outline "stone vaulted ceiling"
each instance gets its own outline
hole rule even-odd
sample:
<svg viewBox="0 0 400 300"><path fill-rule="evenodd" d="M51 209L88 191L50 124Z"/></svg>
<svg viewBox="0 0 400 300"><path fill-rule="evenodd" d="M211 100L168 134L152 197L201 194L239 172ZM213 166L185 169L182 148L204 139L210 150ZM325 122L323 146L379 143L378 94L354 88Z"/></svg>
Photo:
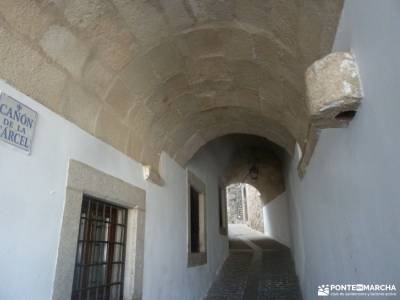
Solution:
<svg viewBox="0 0 400 300"><path fill-rule="evenodd" d="M252 134L264 137L281 146L291 154L295 140L302 144L309 123L304 102L304 70L314 61L330 51L342 5L342 0L147 0L0 0L0 55L1 61L0 74L2 78L77 125L140 162L158 167L159 154L164 150L178 162L184 164L202 145L215 138L232 133Z"/></svg>

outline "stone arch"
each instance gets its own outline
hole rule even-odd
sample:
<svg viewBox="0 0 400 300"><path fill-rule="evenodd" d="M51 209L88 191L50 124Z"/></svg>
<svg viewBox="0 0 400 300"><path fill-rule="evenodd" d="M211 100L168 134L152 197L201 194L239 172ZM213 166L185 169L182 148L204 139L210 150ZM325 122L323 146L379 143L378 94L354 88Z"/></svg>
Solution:
<svg viewBox="0 0 400 300"><path fill-rule="evenodd" d="M0 37L8 42L0 46L0 52L4 63L0 73L2 78L80 127L138 161L158 169L159 154L164 150L179 162L186 162L201 144L226 133L239 132L257 134L269 138L291 152L295 141L303 145L309 121L304 102L303 72L309 64L330 50L342 4L342 0L328 1L265 1L217 0L195 1L181 0L163 1L93 0L50 1L7 0L0 3L1 24ZM21 22L21 20L37 20L34 22ZM179 137L179 130L187 132ZM187 150L177 151L183 145Z"/></svg>
<svg viewBox="0 0 400 300"><path fill-rule="evenodd" d="M154 144L151 139L149 144L145 144L142 151L147 157L142 157L143 160L154 161L158 161L161 151L165 151L181 165L185 165L200 148L212 140L222 136L235 133L250 134L264 137L285 149L287 153L292 154L295 140L285 127L277 121L269 120L255 110L251 110L241 107L222 107L192 114L177 124L163 136L163 140L158 146L158 152L155 152ZM152 167L157 167L157 164Z"/></svg>
<svg viewBox="0 0 400 300"><path fill-rule="evenodd" d="M265 155L259 156L259 162L257 163L258 173L258 179L253 179L248 174L252 164L247 160L248 154L242 152L238 157L238 160L227 170L226 179L229 184L238 183L246 183L255 187L260 192L263 205L274 199L285 191L285 186L283 174L283 168L281 160L272 153L269 153Z"/></svg>
<svg viewBox="0 0 400 300"><path fill-rule="evenodd" d="M221 180L225 186L232 184L246 183L251 185L260 191L264 205L275 199L285 191L284 164L285 159L290 154L286 149L275 142L256 132L244 132L240 133L227 131L226 133L220 136L216 136L205 143L197 150L195 156L199 153L207 152L212 154L218 162L221 168ZM256 167L257 176L255 178L251 175L253 167Z"/></svg>

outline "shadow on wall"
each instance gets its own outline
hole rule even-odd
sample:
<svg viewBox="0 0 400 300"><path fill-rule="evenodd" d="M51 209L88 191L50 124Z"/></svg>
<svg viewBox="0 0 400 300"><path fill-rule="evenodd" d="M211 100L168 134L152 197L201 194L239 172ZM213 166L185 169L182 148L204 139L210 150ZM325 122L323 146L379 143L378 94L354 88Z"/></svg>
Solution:
<svg viewBox="0 0 400 300"><path fill-rule="evenodd" d="M258 189L249 184L243 183L239 183L237 184L232 184L227 187L227 211L229 224L243 224L270 237L287 246L290 247L290 232L287 200L286 193L282 193L271 201L264 201L261 194Z"/></svg>
<svg viewBox="0 0 400 300"><path fill-rule="evenodd" d="M291 246L291 241L289 221L289 213L286 193L284 192L278 196L274 199L263 206L263 213L264 221L263 219L264 227L264 234L289 247Z"/></svg>

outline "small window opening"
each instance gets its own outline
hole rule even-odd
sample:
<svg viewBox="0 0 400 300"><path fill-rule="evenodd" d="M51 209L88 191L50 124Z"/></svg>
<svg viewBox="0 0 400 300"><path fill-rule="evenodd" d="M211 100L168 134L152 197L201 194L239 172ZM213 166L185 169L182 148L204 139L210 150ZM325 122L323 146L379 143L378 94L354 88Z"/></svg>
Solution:
<svg viewBox="0 0 400 300"><path fill-rule="evenodd" d="M71 300L102 299L123 299L123 290L126 238L127 209L101 201L85 195L83 199L81 213L73 284L72 295Z"/></svg>
<svg viewBox="0 0 400 300"><path fill-rule="evenodd" d="M219 193L218 197L219 197L218 201L219 215L219 228L220 234L225 235L227 234L227 215L226 209L227 211L226 204L226 198L225 193L226 195L225 188L221 187L219 187Z"/></svg>
<svg viewBox="0 0 400 300"><path fill-rule="evenodd" d="M219 208L219 227L222 228L224 227L223 212L223 206L222 191L220 187L219 192L219 202L218 200Z"/></svg>
<svg viewBox="0 0 400 300"><path fill-rule="evenodd" d="M351 121L354 117L356 113L356 111L354 110L350 110L348 111L344 111L340 113L335 116L335 119L341 121Z"/></svg>
<svg viewBox="0 0 400 300"><path fill-rule="evenodd" d="M200 252L200 196L199 192L195 190L191 185L190 188L190 213L191 219L190 217L191 247L191 251L192 253L196 253Z"/></svg>
<svg viewBox="0 0 400 300"><path fill-rule="evenodd" d="M188 267L192 267L206 264L207 262L206 215L206 205L205 186L203 182L188 170L188 191L187 189L188 217L187 229L188 237L187 243L188 257Z"/></svg>

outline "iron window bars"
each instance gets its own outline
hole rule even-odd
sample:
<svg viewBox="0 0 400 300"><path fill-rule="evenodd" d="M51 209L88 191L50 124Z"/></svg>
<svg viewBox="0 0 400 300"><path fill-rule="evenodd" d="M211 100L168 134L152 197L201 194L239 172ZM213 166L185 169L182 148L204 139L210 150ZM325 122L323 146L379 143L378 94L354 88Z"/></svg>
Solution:
<svg viewBox="0 0 400 300"><path fill-rule="evenodd" d="M119 206L113 205L90 196L84 195L82 205L74 275L71 300L121 300L123 296L124 264L125 259L126 239L127 209Z"/></svg>

